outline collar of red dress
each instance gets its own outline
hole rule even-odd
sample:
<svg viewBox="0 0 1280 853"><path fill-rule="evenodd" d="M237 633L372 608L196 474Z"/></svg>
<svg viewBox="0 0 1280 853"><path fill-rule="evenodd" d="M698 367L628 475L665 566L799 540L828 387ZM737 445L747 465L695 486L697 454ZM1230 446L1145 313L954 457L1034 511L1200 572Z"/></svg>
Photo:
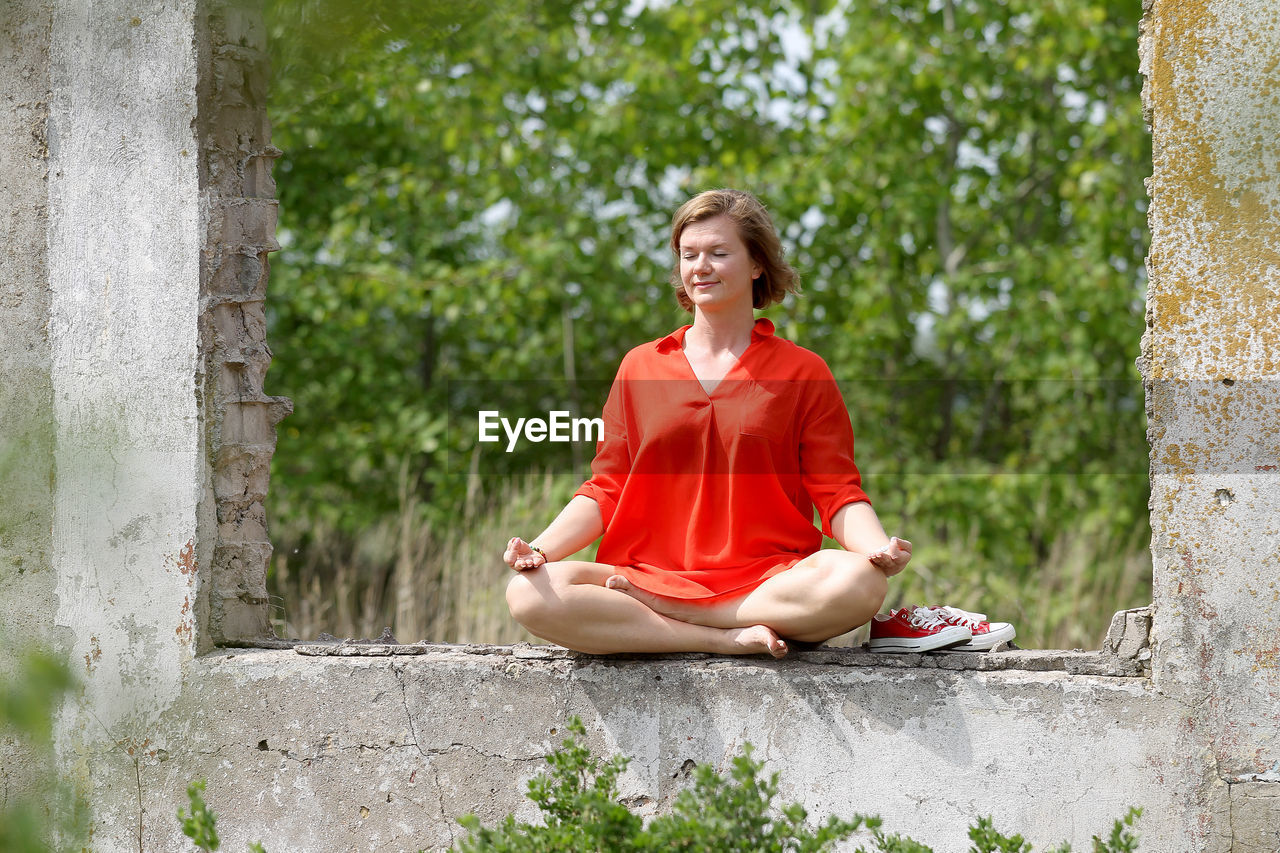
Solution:
<svg viewBox="0 0 1280 853"><path fill-rule="evenodd" d="M682 349L684 336L692 325L685 325L661 339L657 343L658 352L665 353ZM752 331L752 341L773 336L775 332L775 326L769 319L762 317L755 320Z"/></svg>

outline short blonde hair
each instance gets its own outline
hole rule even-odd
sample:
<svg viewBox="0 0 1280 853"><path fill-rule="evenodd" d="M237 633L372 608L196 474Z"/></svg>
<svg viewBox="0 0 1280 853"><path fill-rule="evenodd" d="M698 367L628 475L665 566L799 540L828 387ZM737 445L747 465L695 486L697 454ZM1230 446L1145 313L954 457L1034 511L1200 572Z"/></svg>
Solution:
<svg viewBox="0 0 1280 853"><path fill-rule="evenodd" d="M679 266L679 243L683 230L690 224L724 215L734 222L740 238L748 249L751 259L762 268L762 272L753 282L753 307L760 309L781 301L788 292L800 292L799 274L783 259L785 252L774 224L766 208L754 195L743 191L728 189L717 189L701 193L683 204L673 216L670 245L677 258L670 280L675 290L677 301L683 309L692 313L693 305L684 289Z"/></svg>

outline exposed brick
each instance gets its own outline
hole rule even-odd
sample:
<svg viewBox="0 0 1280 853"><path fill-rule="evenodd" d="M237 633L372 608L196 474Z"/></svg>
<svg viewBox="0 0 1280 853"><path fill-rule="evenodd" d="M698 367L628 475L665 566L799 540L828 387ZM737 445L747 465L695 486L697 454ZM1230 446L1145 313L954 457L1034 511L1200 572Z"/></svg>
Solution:
<svg viewBox="0 0 1280 853"><path fill-rule="evenodd" d="M241 170L243 177L243 195L252 198L275 198L276 186L272 172L275 160L283 153L278 149L268 146L265 150L249 155L245 160Z"/></svg>
<svg viewBox="0 0 1280 853"><path fill-rule="evenodd" d="M268 68L266 56L263 51L232 44L222 44L215 48L214 67L214 96L217 103L223 106L235 106L264 107L266 102L268 79Z"/></svg>
<svg viewBox="0 0 1280 853"><path fill-rule="evenodd" d="M272 636L269 618L269 610L266 602L248 602L235 597L211 600L211 620L213 624L215 642L226 643L247 639L268 637Z"/></svg>
<svg viewBox="0 0 1280 853"><path fill-rule="evenodd" d="M229 171L234 172L245 158L264 149L270 138L270 126L265 111L247 106L235 105L218 105L217 118L210 130L209 144L218 156L231 156Z"/></svg>
<svg viewBox="0 0 1280 853"><path fill-rule="evenodd" d="M223 250L215 254L211 262L212 268L209 283L209 295L219 300L250 301L259 301L265 298L268 268L265 251L256 250L236 251Z"/></svg>
<svg viewBox="0 0 1280 853"><path fill-rule="evenodd" d="M278 210L278 202L273 199L255 199L233 198L226 201L222 208L221 241L224 247L239 253L248 250L278 251L280 247L275 238Z"/></svg>
<svg viewBox="0 0 1280 853"><path fill-rule="evenodd" d="M211 26L218 31L227 44L248 48L264 53L267 48L266 29L260 13L255 9L240 9L230 6L211 17Z"/></svg>
<svg viewBox="0 0 1280 853"><path fill-rule="evenodd" d="M216 345L219 349L219 355L224 358L227 350L239 350L247 343L259 343L263 340L262 336L250 342L245 319L244 306L239 303L223 303L210 307L216 334Z"/></svg>
<svg viewBox="0 0 1280 853"><path fill-rule="evenodd" d="M277 399L264 394L263 385L270 362L269 350L263 345L247 345L239 349L219 352L216 361L221 361L216 368L217 385L213 399L222 404L239 403L258 403L270 406ZM277 416L273 423L279 422Z"/></svg>
<svg viewBox="0 0 1280 853"><path fill-rule="evenodd" d="M265 603L267 599L266 581L266 569L271 556L272 549L269 543L256 542L217 546L213 559L213 598L238 598L251 603Z"/></svg>
<svg viewBox="0 0 1280 853"><path fill-rule="evenodd" d="M225 406L221 437L222 443L245 444L259 443L272 434L272 422L268 405L257 401L229 403Z"/></svg>
<svg viewBox="0 0 1280 853"><path fill-rule="evenodd" d="M206 6L200 59L207 70L200 92L198 135L201 141L202 186L207 205L206 244L201 254L202 300L201 340L208 386L204 396L205 416L212 422L210 454L217 521L208 604L210 634L216 644L270 637L265 579L271 555L264 504L276 439L274 426L293 409L289 400L266 395L262 387L272 354L267 344L264 304L269 268L268 253L276 250L277 205L271 168L280 151L270 145L270 125L265 109L269 70L260 4L239 0L211 0Z"/></svg>
<svg viewBox="0 0 1280 853"><path fill-rule="evenodd" d="M265 508L260 500L255 499L246 502L225 500L219 500L217 505L219 538L225 541L256 542L268 542Z"/></svg>
<svg viewBox="0 0 1280 853"><path fill-rule="evenodd" d="M224 443L216 455L214 471L214 492L218 499L229 497L238 499L247 498L262 500L266 497L269 478L270 464L273 447L265 445L229 445Z"/></svg>

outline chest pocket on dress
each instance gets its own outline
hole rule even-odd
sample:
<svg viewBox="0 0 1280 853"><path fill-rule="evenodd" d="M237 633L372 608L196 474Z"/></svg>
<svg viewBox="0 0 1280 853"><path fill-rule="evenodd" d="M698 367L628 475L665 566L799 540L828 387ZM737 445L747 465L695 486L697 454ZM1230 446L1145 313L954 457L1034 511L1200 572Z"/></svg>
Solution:
<svg viewBox="0 0 1280 853"><path fill-rule="evenodd" d="M785 419L785 415L778 417L779 413L762 410L745 412L738 431L741 435L765 439L772 443L780 443L786 431L788 425Z"/></svg>
<svg viewBox="0 0 1280 853"><path fill-rule="evenodd" d="M789 440L789 436L794 436L795 396L786 382L752 382L751 387L744 389L737 427L738 437L737 457L734 469L742 473L790 473L798 470L798 457Z"/></svg>
<svg viewBox="0 0 1280 853"><path fill-rule="evenodd" d="M765 438L774 443L781 442L790 429L795 415L795 397L788 383L781 381L752 381L741 391L738 430L742 435Z"/></svg>

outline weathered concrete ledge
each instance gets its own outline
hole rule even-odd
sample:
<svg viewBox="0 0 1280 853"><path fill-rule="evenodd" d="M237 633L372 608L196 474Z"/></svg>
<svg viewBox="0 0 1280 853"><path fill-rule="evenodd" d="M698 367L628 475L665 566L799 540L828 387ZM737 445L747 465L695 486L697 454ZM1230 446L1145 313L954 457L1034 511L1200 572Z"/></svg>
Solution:
<svg viewBox="0 0 1280 853"><path fill-rule="evenodd" d="M783 661L691 655L628 659L588 657L546 647L414 646L414 654L304 656L288 650L226 649L194 660L182 699L148 735L144 751L115 757L140 783L142 849L177 849L181 839L173 815L186 782L203 777L228 850L255 840L287 839L291 850L407 850L447 848L459 837L458 817L475 811L488 823L508 814L534 816L522 793L575 715L584 719L593 748L634 758L621 786L629 805L651 814L669 805L697 763L723 768L748 742L781 778L783 799L802 802L813 814L870 812L941 851L967 849L966 825L978 816L992 813L999 825L1025 833L1038 846L1068 840L1079 849L1133 804L1145 807L1144 850L1203 850L1205 838L1187 830L1226 805L1227 788L1213 777L1206 736L1188 726L1188 709L1154 691L1148 679L1012 669L952 669L941 665L971 655L937 656L938 666L912 666L907 659L840 649L803 652ZM1199 790L1214 802L1187 797Z"/></svg>
<svg viewBox="0 0 1280 853"><path fill-rule="evenodd" d="M1143 661L1136 658L1124 658L1105 651L1013 649L986 653L969 652L963 653L889 654L871 652L864 647L833 647L791 652L787 659L811 665L818 664L851 667L877 667L926 670L1064 672L1071 674L1111 677L1143 677ZM582 654L558 647L528 644L504 645L455 645L420 642L411 644L344 642L305 642L291 645L295 653L311 657L374 657L446 654L488 655L533 660L594 660L651 662L724 660L718 656L707 654L647 655L616 655L604 657Z"/></svg>

